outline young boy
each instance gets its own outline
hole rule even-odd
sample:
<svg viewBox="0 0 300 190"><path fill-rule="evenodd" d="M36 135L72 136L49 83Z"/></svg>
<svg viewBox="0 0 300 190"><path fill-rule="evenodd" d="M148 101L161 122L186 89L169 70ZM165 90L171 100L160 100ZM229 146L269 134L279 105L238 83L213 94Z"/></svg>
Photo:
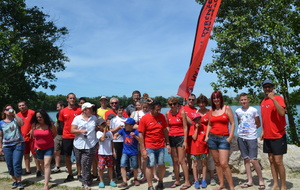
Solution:
<svg viewBox="0 0 300 190"><path fill-rule="evenodd" d="M125 125L125 128L120 129L116 134L115 132L114 139L115 139L120 135L122 136L124 141L123 148L123 153L121 159L121 171L123 182L117 187L124 188L128 186L126 172L126 167L130 167L126 164L129 162L131 168L133 168L134 174L134 184L135 186L139 186L140 184L138 180L137 181L138 167L138 146L139 136L138 138L139 133L138 130L132 128L135 124L135 120L132 118L128 118L124 121Z"/></svg>
<svg viewBox="0 0 300 190"><path fill-rule="evenodd" d="M246 93L241 93L239 97L239 101L242 107L237 109L235 113L238 119L238 145L241 152L242 158L243 158L248 180L248 182L240 186L243 188L247 188L253 186L252 171L251 173L250 163L252 163L255 170L258 176L259 180L259 189L265 189L265 187L260 166L257 160L257 130L260 126L260 120L257 109L249 105L249 99Z"/></svg>
<svg viewBox="0 0 300 190"><path fill-rule="evenodd" d="M206 188L207 186L206 180L207 166L206 162L208 150L208 147L205 141L204 141L206 133L206 129L204 125L201 124L201 116L199 113L195 113L193 117L193 121L194 123L191 127L189 131L189 136L192 136L192 140L190 146L191 159L193 160L193 168L194 186L196 189L200 189L200 184L198 180L200 175L199 173L198 166L201 160L202 170L202 179L201 184L202 188Z"/></svg>
<svg viewBox="0 0 300 190"><path fill-rule="evenodd" d="M109 131L108 126L105 120L101 118L96 121L98 131L97 131L96 135L100 142L99 141L98 156L99 159L98 164L98 175L100 180L99 187L100 188L104 188L105 186L103 180L103 172L105 168L105 166L107 166L110 183L109 185L113 187L117 186L115 182L113 180L113 158L116 155L114 150L114 146L112 142L113 140L113 135L111 131Z"/></svg>

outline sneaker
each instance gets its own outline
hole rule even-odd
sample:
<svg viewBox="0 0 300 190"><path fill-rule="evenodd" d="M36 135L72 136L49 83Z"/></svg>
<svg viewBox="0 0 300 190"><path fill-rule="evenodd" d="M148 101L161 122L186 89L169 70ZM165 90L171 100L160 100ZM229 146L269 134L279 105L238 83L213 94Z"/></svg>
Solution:
<svg viewBox="0 0 300 190"><path fill-rule="evenodd" d="M42 174L40 170L37 170L36 175L36 177L41 177L42 175Z"/></svg>
<svg viewBox="0 0 300 190"><path fill-rule="evenodd" d="M105 188L104 182L100 182L99 184L99 188Z"/></svg>
<svg viewBox="0 0 300 190"><path fill-rule="evenodd" d="M140 179L144 178L143 177L143 173L142 172L138 172L137 178Z"/></svg>
<svg viewBox="0 0 300 190"><path fill-rule="evenodd" d="M157 190L161 190L164 189L163 182L162 181L158 181L158 183L155 189Z"/></svg>
<svg viewBox="0 0 300 190"><path fill-rule="evenodd" d="M17 188L17 182L13 182L12 185L12 189Z"/></svg>
<svg viewBox="0 0 300 190"><path fill-rule="evenodd" d="M78 175L78 172L76 168L73 172L73 176L74 176Z"/></svg>
<svg viewBox="0 0 300 190"><path fill-rule="evenodd" d="M23 175L27 175L31 174L31 171L25 171Z"/></svg>
<svg viewBox="0 0 300 190"><path fill-rule="evenodd" d="M196 189L200 189L200 184L198 180L194 182L194 186Z"/></svg>
<svg viewBox="0 0 300 190"><path fill-rule="evenodd" d="M21 183L23 182L17 182L17 188L22 189L24 188L23 184Z"/></svg>
<svg viewBox="0 0 300 190"><path fill-rule="evenodd" d="M150 186L149 188L148 186L148 190L156 190L152 187L154 186Z"/></svg>
<svg viewBox="0 0 300 190"><path fill-rule="evenodd" d="M128 184L124 182L123 182L119 185L117 186L120 188L124 188L128 186Z"/></svg>
<svg viewBox="0 0 300 190"><path fill-rule="evenodd" d="M217 185L216 184L216 182L214 178L213 177L210 181L210 185L213 186Z"/></svg>
<svg viewBox="0 0 300 190"><path fill-rule="evenodd" d="M139 186L140 184L140 182L136 179L134 179L134 184L135 186Z"/></svg>
<svg viewBox="0 0 300 190"><path fill-rule="evenodd" d="M202 185L202 188L206 188L207 186L206 180L202 180L201 184L202 183L201 187Z"/></svg>
<svg viewBox="0 0 300 190"><path fill-rule="evenodd" d="M64 183L73 181L74 179L74 177L70 175L68 175L66 179L65 178Z"/></svg>
<svg viewBox="0 0 300 190"><path fill-rule="evenodd" d="M112 187L117 187L117 184L113 181L112 181L108 184Z"/></svg>
<svg viewBox="0 0 300 190"><path fill-rule="evenodd" d="M82 176L82 175L78 175L77 178L78 181L82 182L83 181Z"/></svg>
<svg viewBox="0 0 300 190"><path fill-rule="evenodd" d="M57 173L61 172L60 168L56 166L57 167L55 167L50 171L53 173Z"/></svg>

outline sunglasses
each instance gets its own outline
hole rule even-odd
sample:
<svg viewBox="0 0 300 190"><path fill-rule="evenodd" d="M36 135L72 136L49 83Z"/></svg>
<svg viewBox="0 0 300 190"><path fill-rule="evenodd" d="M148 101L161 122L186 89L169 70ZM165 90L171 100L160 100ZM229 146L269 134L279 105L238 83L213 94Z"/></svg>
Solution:
<svg viewBox="0 0 300 190"><path fill-rule="evenodd" d="M273 88L273 86L271 85L267 85L263 86L263 88Z"/></svg>
<svg viewBox="0 0 300 190"><path fill-rule="evenodd" d="M35 117L39 119L44 118L40 116L39 116Z"/></svg>
<svg viewBox="0 0 300 190"><path fill-rule="evenodd" d="M9 111L10 109L11 108L6 108L5 111Z"/></svg>
<svg viewBox="0 0 300 190"><path fill-rule="evenodd" d="M187 99L190 101L194 101L196 99Z"/></svg>
<svg viewBox="0 0 300 190"><path fill-rule="evenodd" d="M112 102L109 104L118 104L118 102Z"/></svg>
<svg viewBox="0 0 300 190"><path fill-rule="evenodd" d="M176 103L170 103L167 105L172 106L173 105L174 106L178 104Z"/></svg>

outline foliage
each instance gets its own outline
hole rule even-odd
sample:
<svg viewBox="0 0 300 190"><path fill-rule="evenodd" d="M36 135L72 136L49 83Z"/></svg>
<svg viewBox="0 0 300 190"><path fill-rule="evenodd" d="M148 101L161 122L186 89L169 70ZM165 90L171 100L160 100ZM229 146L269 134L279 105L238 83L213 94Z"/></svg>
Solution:
<svg viewBox="0 0 300 190"><path fill-rule="evenodd" d="M58 28L53 21L48 21L49 15L45 14L36 7L30 8L26 8L25 0L4 0L0 2L0 77L0 101L1 106L6 103L32 99L36 98L34 90L40 87L47 89L48 88L54 90L56 86L52 83L57 79L54 73L62 71L65 69L65 63L69 59L63 54L62 47L64 41L64 37L68 34L68 30L64 27Z"/></svg>
<svg viewBox="0 0 300 190"><path fill-rule="evenodd" d="M214 55L213 63L207 64L205 68L206 71L216 73L218 77L218 82L212 84L216 89L223 88L234 88L235 93L243 88L247 88L250 94L256 95L261 89L261 82L266 79L271 79L275 82L278 93L284 95L289 123L289 132L290 142L299 145L299 131L296 126L295 119L296 113L294 100L290 98L290 88L295 89L299 88L300 84L299 56L300 52L299 44L300 40L300 2L297 0L267 0L263 1L257 0L241 0L243 1L223 0L216 21L212 38L217 42L217 48L213 50L215 54ZM198 2L203 3L203 0L195 0Z"/></svg>

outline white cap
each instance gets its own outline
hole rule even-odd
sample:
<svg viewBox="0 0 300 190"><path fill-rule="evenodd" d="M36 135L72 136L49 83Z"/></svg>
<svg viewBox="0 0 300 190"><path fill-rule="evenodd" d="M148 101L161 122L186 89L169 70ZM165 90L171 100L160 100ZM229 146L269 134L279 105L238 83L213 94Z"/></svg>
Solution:
<svg viewBox="0 0 300 190"><path fill-rule="evenodd" d="M95 106L95 105L88 102L84 103L81 107L82 111L86 108L90 108Z"/></svg>

